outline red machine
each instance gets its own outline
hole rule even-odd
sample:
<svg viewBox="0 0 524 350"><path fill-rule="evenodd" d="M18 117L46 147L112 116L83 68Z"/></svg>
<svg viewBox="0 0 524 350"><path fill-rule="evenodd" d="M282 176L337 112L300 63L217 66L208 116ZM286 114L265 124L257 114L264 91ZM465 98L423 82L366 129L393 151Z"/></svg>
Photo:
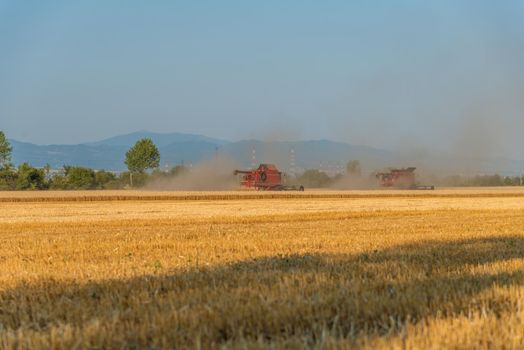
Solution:
<svg viewBox="0 0 524 350"><path fill-rule="evenodd" d="M416 184L415 175L416 167L408 167L410 168L396 169L392 169L386 173L377 173L376 176L379 181L379 185L382 187L392 187L404 189L434 190L434 186L422 186Z"/></svg>
<svg viewBox="0 0 524 350"><path fill-rule="evenodd" d="M263 190L290 191L295 190L300 191L304 191L304 186L288 186L283 184L282 179L282 173L272 164L261 164L256 170L235 170L234 175L242 174L240 181L241 186L245 188L252 188L258 190Z"/></svg>

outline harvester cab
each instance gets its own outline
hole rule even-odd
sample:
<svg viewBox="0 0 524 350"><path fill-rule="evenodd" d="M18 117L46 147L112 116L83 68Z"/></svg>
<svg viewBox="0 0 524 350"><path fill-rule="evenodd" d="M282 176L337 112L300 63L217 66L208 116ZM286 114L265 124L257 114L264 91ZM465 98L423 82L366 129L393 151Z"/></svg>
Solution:
<svg viewBox="0 0 524 350"><path fill-rule="evenodd" d="M258 168L254 170L235 170L234 175L240 175L240 184L242 188L261 190L288 191L304 191L304 186L289 186L284 184L282 172L280 172L274 164L260 164Z"/></svg>

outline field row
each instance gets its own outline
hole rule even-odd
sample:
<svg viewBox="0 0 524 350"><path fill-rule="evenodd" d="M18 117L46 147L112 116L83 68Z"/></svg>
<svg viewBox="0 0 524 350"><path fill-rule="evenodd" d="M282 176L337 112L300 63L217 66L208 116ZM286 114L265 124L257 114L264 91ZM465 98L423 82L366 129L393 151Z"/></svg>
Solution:
<svg viewBox="0 0 524 350"><path fill-rule="evenodd" d="M243 222L247 220L262 221L269 219L279 221L285 220L294 221L294 217L309 219L327 219L331 217L342 217L351 216L355 213L381 212L385 214L391 212L450 210L524 210L524 197L509 198L505 197L451 198L422 198L418 197L396 198L375 198L332 199L320 198L241 200L225 200L175 201L165 200L147 201L143 200L133 201L67 202L25 202L1 203L0 223L31 225L35 223L61 223L74 222L80 225L95 222L120 222L162 220L172 225L203 223L224 223Z"/></svg>
<svg viewBox="0 0 524 350"><path fill-rule="evenodd" d="M266 191L169 191L139 191L129 190L107 191L52 191L0 192L0 203L19 202L44 202L51 201L56 202L63 201L67 202L100 201L171 200L244 200L269 199L330 199L389 198L490 198L494 197L513 198L519 198L524 197L524 187L509 187L505 188L463 188L439 189L434 191L414 190L353 190L349 191L331 190L308 190L304 192L286 191L282 192Z"/></svg>

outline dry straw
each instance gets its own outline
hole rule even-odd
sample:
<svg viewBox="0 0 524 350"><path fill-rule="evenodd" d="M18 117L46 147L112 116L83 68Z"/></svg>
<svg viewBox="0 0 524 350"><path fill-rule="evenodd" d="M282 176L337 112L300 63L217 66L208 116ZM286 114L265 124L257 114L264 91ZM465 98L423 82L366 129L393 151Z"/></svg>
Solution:
<svg viewBox="0 0 524 350"><path fill-rule="evenodd" d="M153 201L0 203L13 220L0 222L0 349L139 348L406 348L421 349L462 348L524 348L524 231L524 199L519 195L473 192L470 198L389 197L362 199L358 203L346 198L283 198L264 201L211 199L192 202Z"/></svg>

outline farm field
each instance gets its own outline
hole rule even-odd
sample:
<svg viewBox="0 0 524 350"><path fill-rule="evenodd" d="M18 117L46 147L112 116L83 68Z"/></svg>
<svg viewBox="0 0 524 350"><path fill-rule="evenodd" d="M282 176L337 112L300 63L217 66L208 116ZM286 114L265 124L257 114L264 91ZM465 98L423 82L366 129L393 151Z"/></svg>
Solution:
<svg viewBox="0 0 524 350"><path fill-rule="evenodd" d="M0 193L0 349L124 348L141 349L186 348L396 348L400 349L483 348L524 348L524 192L521 188L487 189L470 188L428 191L308 191L300 193L224 192L148 192L144 191Z"/></svg>

